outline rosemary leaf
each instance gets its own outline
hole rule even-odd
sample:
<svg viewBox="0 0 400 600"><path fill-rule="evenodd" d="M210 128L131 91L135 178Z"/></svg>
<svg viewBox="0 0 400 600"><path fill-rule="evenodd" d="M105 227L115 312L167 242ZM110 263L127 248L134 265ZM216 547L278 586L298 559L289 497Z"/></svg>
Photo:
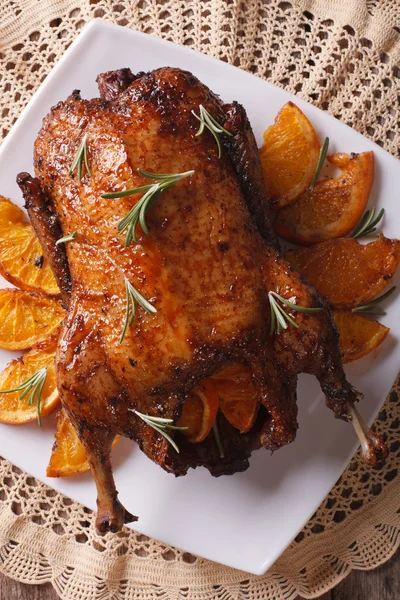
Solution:
<svg viewBox="0 0 400 600"><path fill-rule="evenodd" d="M315 313L319 312L323 309L319 307L303 307L292 303L275 292L270 291L268 294L270 305L270 318L271 322L270 327L270 336L274 333L280 334L282 330L287 329L289 323L296 328L300 327L290 315L286 313L284 309L280 304L281 303L294 311L305 313Z"/></svg>
<svg viewBox="0 0 400 600"><path fill-rule="evenodd" d="M314 313L319 312L323 309L319 307L303 307L295 304L280 296L276 294L279 298L279 299L283 304L296 311L306 313Z"/></svg>
<svg viewBox="0 0 400 600"><path fill-rule="evenodd" d="M79 147L75 155L73 162L69 171L67 172L70 177L78 166L78 180L81 181L82 177L82 167L84 162L86 170L90 177L92 174L89 165L88 161L87 148L87 142L88 136L85 134Z"/></svg>
<svg viewBox="0 0 400 600"><path fill-rule="evenodd" d="M317 164L315 173L310 187L311 191L314 190L315 186L317 182L324 162L328 151L329 143L329 139L330 138L326 137L321 148L319 158Z"/></svg>
<svg viewBox="0 0 400 600"><path fill-rule="evenodd" d="M133 189L130 189L119 192L115 192L103 193L101 196L102 198L109 199L119 198L126 197L130 196L134 194L144 192L149 190L152 186L152 184L148 184L148 185L141 186Z"/></svg>
<svg viewBox="0 0 400 600"><path fill-rule="evenodd" d="M126 296L126 304L125 319L123 329L120 338L119 343L122 343L126 333L127 329L132 326L136 313L136 302L145 310L149 313L156 313L157 311L155 307L143 297L129 281L125 278Z"/></svg>
<svg viewBox="0 0 400 600"><path fill-rule="evenodd" d="M133 241L137 241L136 234L136 230L139 223L144 233L147 235L149 231L145 219L147 210L149 209L162 193L184 178L194 174L193 170L182 173L172 174L159 174L146 171L138 168L138 172L143 176L147 178L156 180L156 183L154 183L119 192L111 192L102 194L101 198L120 198L129 196L144 192L142 196L138 201L117 224L117 230L121 233L126 232L125 246L128 247Z"/></svg>
<svg viewBox="0 0 400 600"><path fill-rule="evenodd" d="M182 431L187 429L187 427L180 427L173 425L173 419L164 418L147 415L140 412L134 409L127 409L133 412L138 416L148 425L154 429L168 441L176 451L179 454L179 448L175 441L171 437L167 432L167 430L173 430Z"/></svg>
<svg viewBox="0 0 400 600"><path fill-rule="evenodd" d="M76 231L72 233L61 238L56 241L56 245L59 245L63 243L67 243L68 242L76 239L78 235L78 234Z"/></svg>
<svg viewBox="0 0 400 600"><path fill-rule="evenodd" d="M355 239L372 236L371 235L376 231L378 223L382 220L385 212L382 208L375 219L375 208L370 209L372 210L367 210L361 219L359 223L353 233L352 238Z"/></svg>
<svg viewBox="0 0 400 600"><path fill-rule="evenodd" d="M376 298L368 303L364 305L359 306L352 309L351 312L356 313L360 313L372 315L383 316L387 314L380 307L376 306L391 296L396 290L396 286L394 286L380 296Z"/></svg>
<svg viewBox="0 0 400 600"><path fill-rule="evenodd" d="M215 441L219 450L220 455L220 459L225 457L223 448L221 440L217 423L216 419L213 426L213 433Z"/></svg>
<svg viewBox="0 0 400 600"><path fill-rule="evenodd" d="M20 395L20 399L24 399L29 394L27 401L28 405L33 405L36 400L37 414L37 418L39 426L42 426L41 417L41 399L42 393L47 377L47 368L42 368L16 387L6 390L0 390L0 394L14 393L19 391L23 392Z"/></svg>
<svg viewBox="0 0 400 600"><path fill-rule="evenodd" d="M222 134L232 137L234 135L228 131L219 123L212 116L204 107L203 104L199 106L200 115L197 115L192 109L192 113L200 123L199 129L195 135L197 137L202 135L206 127L211 134L212 134L216 142L218 150L218 157L221 158L222 150L220 141L219 136Z"/></svg>

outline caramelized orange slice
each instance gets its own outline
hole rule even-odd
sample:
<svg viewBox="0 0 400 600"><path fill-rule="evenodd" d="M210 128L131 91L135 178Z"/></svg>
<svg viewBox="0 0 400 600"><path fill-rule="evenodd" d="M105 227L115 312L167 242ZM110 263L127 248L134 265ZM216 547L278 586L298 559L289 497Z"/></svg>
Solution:
<svg viewBox="0 0 400 600"><path fill-rule="evenodd" d="M0 273L7 281L25 290L40 291L53 295L59 294L59 290L49 264L43 255L42 248L31 225L26 221L23 211L4 197L0 196Z"/></svg>
<svg viewBox="0 0 400 600"><path fill-rule="evenodd" d="M390 330L386 327L374 320L372 320L358 314L347 311L334 311L333 314L340 337L340 348L343 363L348 363L356 360L366 355L378 347L386 338Z"/></svg>
<svg viewBox="0 0 400 600"><path fill-rule="evenodd" d="M257 416L259 404L257 400L257 394L252 380L251 371L247 366L234 363L212 377L218 391L220 408L226 419L237 429L242 433L248 432L253 425Z"/></svg>
<svg viewBox="0 0 400 600"><path fill-rule="evenodd" d="M267 192L272 208L280 208L294 201L311 183L317 166L320 150L320 144L317 136L311 124L299 108L290 101L281 110L278 114L273 125L264 132L264 143L260 152Z"/></svg>
<svg viewBox="0 0 400 600"><path fill-rule="evenodd" d="M318 182L313 190L307 188L294 203L279 211L275 224L275 229L280 236L290 241L305 245L312 245L329 239L343 237L355 227L364 213L373 181L374 161L373 151L357 155L335 154L327 158L335 166L342 169L341 175L334 179L328 179Z"/></svg>
<svg viewBox="0 0 400 600"><path fill-rule="evenodd" d="M21 358L12 361L0 375L0 422L12 424L19 424L31 422L37 420L37 395L33 404L28 404L28 395L21 399L22 390L10 393L1 393L1 391L13 389L20 385L42 369L47 369L47 373L41 394L39 407L41 418L47 415L60 403L56 383L54 362L57 343L57 335L36 346Z"/></svg>
<svg viewBox="0 0 400 600"><path fill-rule="evenodd" d="M0 348L11 350L22 350L27 349L46 339L58 329L64 317L65 312L60 303L55 299L42 294L11 289L1 289L0 294Z"/></svg>
<svg viewBox="0 0 400 600"><path fill-rule="evenodd" d="M304 275L328 300L331 305L337 308L353 308L368 303L384 290L395 273L400 260L400 241L388 239L381 235L379 239L366 245L361 245L355 239L345 238L327 241L311 247L288 251L285 256L289 263Z"/></svg>
<svg viewBox="0 0 400 600"><path fill-rule="evenodd" d="M50 460L46 472L47 477L66 477L75 475L90 470L85 451L71 422L62 408L57 417L57 430ZM119 441L120 436L116 436L113 446Z"/></svg>
<svg viewBox="0 0 400 600"><path fill-rule="evenodd" d="M177 425L180 427L188 427L182 433L188 437L188 441L192 443L198 443L203 441L209 434L214 424L219 407L218 398L218 392L212 380L208 379L196 385L186 400L182 408L182 413Z"/></svg>

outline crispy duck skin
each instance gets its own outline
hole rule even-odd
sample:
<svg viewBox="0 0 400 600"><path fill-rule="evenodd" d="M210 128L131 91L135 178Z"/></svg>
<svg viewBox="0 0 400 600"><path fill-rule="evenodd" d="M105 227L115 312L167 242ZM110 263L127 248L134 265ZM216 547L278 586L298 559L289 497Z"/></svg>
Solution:
<svg viewBox="0 0 400 600"><path fill-rule="evenodd" d="M79 237L65 245L73 288L56 358L57 383L62 403L84 444L97 486L98 498L97 526L100 531L115 530L134 518L119 503L110 465L111 444L117 433L135 440L153 461L180 476L190 467L206 466L214 476L246 469L251 451L262 446L274 450L294 439L297 430L296 377L299 372L313 372L318 378L337 417L352 419L351 407L358 397L345 378L339 355L336 330L328 307L320 295L281 258L271 226L256 143L243 108L236 104L226 106L190 73L174 68L162 68L136 78L127 69L98 76L101 99L82 100L77 91L50 111L35 142L35 173L41 187L35 192L44 196L58 218L64 235L77 231ZM177 420L186 397L195 384L235 361L250 366L261 408L255 425L249 433L242 435L219 414L218 420L224 454L222 458L212 433L201 444L189 444L179 432L174 435L181 451L178 455L166 440L132 411ZM138 241L125 248L125 237L115 227L138 200L138 195L112 199L102 198L102 194L135 188L150 182L137 172L138 167L154 173L178 173L196 171L159 196L146 214L150 235L138 234ZM271 338L268 291L276 291L303 306L323 308L319 314L292 313L301 329L291 328ZM196 138L198 105L202 105L234 135L225 138L223 155L219 159L215 142L208 130ZM158 311L151 315L139 307L133 324L120 344L126 309L125 280L129 281ZM86 133L91 173L68 175L74 156ZM35 227L51 237L51 232L36 221Z"/></svg>

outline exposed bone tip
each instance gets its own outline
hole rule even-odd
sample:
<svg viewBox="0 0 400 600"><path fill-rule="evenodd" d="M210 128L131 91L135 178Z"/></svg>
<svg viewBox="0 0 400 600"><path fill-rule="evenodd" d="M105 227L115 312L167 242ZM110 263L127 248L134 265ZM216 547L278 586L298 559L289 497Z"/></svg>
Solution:
<svg viewBox="0 0 400 600"><path fill-rule="evenodd" d="M127 511L117 499L111 507L109 504L103 506L99 502L96 523L96 527L99 533L103 535L108 532L116 533L122 529L123 525L138 520L138 518Z"/></svg>
<svg viewBox="0 0 400 600"><path fill-rule="evenodd" d="M353 404L350 409L351 415L351 420L360 442L361 446L361 453L364 460L368 464L374 467L379 467L383 465L388 454L388 449L382 437L367 427L357 408Z"/></svg>
<svg viewBox="0 0 400 600"><path fill-rule="evenodd" d="M32 179L32 177L29 173L25 172L21 172L17 175L16 180L17 184L19 185L23 185L25 184Z"/></svg>

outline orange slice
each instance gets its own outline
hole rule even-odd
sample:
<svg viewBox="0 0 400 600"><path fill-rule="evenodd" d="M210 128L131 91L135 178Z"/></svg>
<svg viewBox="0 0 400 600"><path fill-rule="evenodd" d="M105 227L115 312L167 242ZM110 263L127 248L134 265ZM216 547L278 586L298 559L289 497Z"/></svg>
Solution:
<svg viewBox="0 0 400 600"><path fill-rule="evenodd" d="M394 275L399 264L400 258L400 241L388 239L381 235L379 239L366 245L359 244L356 240L349 238L330 240L311 247L288 251L285 256L289 263L304 275L328 300L331 305L337 308L352 308L367 304L385 289Z"/></svg>
<svg viewBox="0 0 400 600"><path fill-rule="evenodd" d="M201 442L208 436L214 424L219 407L218 398L218 392L212 380L208 379L201 382L195 386L183 405L181 416L177 424L181 427L188 427L182 433L188 437L188 441L192 443L197 443Z"/></svg>
<svg viewBox="0 0 400 600"><path fill-rule="evenodd" d="M84 448L70 420L62 408L57 417L57 430L55 435L55 439L49 464L46 471L47 477L66 477L75 475L89 470L90 468ZM120 436L116 436L113 446L119 441Z"/></svg>
<svg viewBox="0 0 400 600"><path fill-rule="evenodd" d="M0 423L19 424L31 422L37 420L37 396L34 404L28 405L27 396L20 398L22 391L4 394L1 391L15 388L31 377L41 369L47 368L47 375L41 395L40 412L41 418L47 415L60 403L56 383L54 362L57 345L57 335L36 346L21 358L12 361L0 375Z"/></svg>
<svg viewBox="0 0 400 600"><path fill-rule="evenodd" d="M339 153L328 157L330 163L342 169L341 175L337 178L323 180L317 183L314 190L306 189L295 202L279 211L275 224L275 229L280 236L290 241L305 245L312 245L329 239L343 237L355 227L364 213L373 181L374 163L374 156L372 151L357 155L351 155Z"/></svg>
<svg viewBox="0 0 400 600"><path fill-rule="evenodd" d="M220 408L225 417L235 428L239 429L240 433L245 433L250 430L254 423L257 416L259 404L257 400L257 394L252 379L250 368L239 364L232 364L217 374L212 377L218 391Z"/></svg>
<svg viewBox="0 0 400 600"><path fill-rule="evenodd" d="M44 257L41 245L31 225L26 221L23 211L4 197L0 196L0 273L7 281L25 290L42 291L52 295L59 295L59 289L48 262Z"/></svg>
<svg viewBox="0 0 400 600"><path fill-rule="evenodd" d="M343 311L334 311L333 314L340 337L340 347L343 363L348 363L356 360L371 352L383 342L389 333L390 329L375 321L355 313Z"/></svg>
<svg viewBox="0 0 400 600"><path fill-rule="evenodd" d="M320 144L317 136L310 122L298 107L289 101L278 114L273 125L264 132L264 143L260 152L267 192L272 208L280 208L294 201L311 183L317 166L320 150Z"/></svg>
<svg viewBox="0 0 400 600"><path fill-rule="evenodd" d="M46 339L58 329L64 317L65 312L60 303L55 299L42 294L11 289L1 289L0 294L0 348L11 350L22 350L27 349Z"/></svg>

